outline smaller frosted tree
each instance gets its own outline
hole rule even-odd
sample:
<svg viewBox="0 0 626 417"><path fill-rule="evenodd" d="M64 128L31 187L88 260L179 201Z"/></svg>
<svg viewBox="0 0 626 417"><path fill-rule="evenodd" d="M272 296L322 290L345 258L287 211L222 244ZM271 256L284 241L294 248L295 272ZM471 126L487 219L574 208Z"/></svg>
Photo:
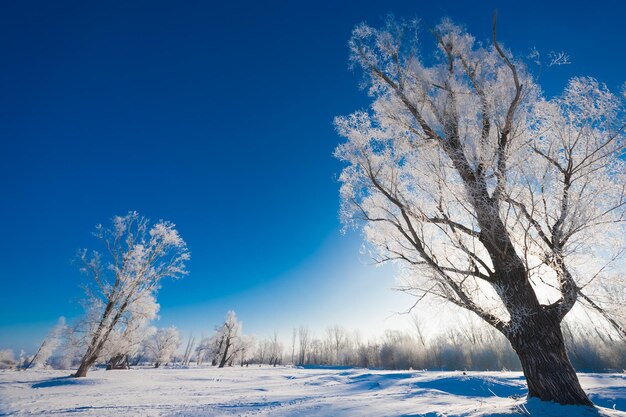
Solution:
<svg viewBox="0 0 626 417"><path fill-rule="evenodd" d="M198 345L195 350L196 356L196 364L200 365L211 357L212 352L211 339L206 337L203 337Z"/></svg>
<svg viewBox="0 0 626 417"><path fill-rule="evenodd" d="M2 349L4 350L0 350L0 370L3 369L11 369L17 366L17 362L15 358L14 352L10 349Z"/></svg>
<svg viewBox="0 0 626 417"><path fill-rule="evenodd" d="M42 368L48 365L48 362L59 345L60 345L61 339L66 327L65 318L61 317L56 324L50 331L31 360L25 367L27 369L32 367L35 368Z"/></svg>
<svg viewBox="0 0 626 417"><path fill-rule="evenodd" d="M282 363L282 359L284 350L283 344L278 340L278 335L275 331L272 337L268 342L269 363L275 367L280 363Z"/></svg>
<svg viewBox="0 0 626 417"><path fill-rule="evenodd" d="M311 341L311 336L308 328L304 326L301 326L298 331L299 348L298 359L298 364L303 365L305 364L307 354L310 347Z"/></svg>
<svg viewBox="0 0 626 417"><path fill-rule="evenodd" d="M227 314L223 323L217 327L214 334L208 340L204 340L200 345L207 346L210 351L213 358L212 362L213 366L217 365L221 368L228 364L232 364L238 353L240 353L243 346L242 341L242 323L238 321L235 312L231 310Z"/></svg>
<svg viewBox="0 0 626 417"><path fill-rule="evenodd" d="M58 352L52 359L52 366L56 369L70 369L79 364L84 352L84 342L79 327L80 322L65 327L61 337L62 341L57 351Z"/></svg>
<svg viewBox="0 0 626 417"><path fill-rule="evenodd" d="M150 353L151 358L154 360L156 369L163 364L167 364L175 353L181 343L181 340L179 332L173 325L172 327L159 329L150 337L145 342L145 350Z"/></svg>
<svg viewBox="0 0 626 417"><path fill-rule="evenodd" d="M182 365L187 366L188 366L191 360L191 357L195 343L195 338L191 333L188 339L182 361Z"/></svg>
<svg viewBox="0 0 626 417"><path fill-rule="evenodd" d="M81 270L90 277L90 284L86 288L88 299L91 310L85 349L76 377L84 377L91 366L97 361L111 336L128 318L146 296L156 294L162 279L169 277L178 278L186 273L185 264L190 257L186 244L172 222L160 221L151 226L149 220L135 212L130 212L126 215L114 217L110 228L98 225L94 234L104 246L104 252L82 250L78 256L83 266Z"/></svg>
<svg viewBox="0 0 626 417"><path fill-rule="evenodd" d="M240 364L242 367L247 364L252 359L254 351L256 344L256 337L253 335L242 335L240 343L239 356Z"/></svg>

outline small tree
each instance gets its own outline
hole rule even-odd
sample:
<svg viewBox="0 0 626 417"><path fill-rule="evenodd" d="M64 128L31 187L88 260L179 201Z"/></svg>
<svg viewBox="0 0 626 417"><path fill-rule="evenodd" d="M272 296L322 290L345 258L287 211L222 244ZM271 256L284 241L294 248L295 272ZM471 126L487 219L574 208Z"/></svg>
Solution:
<svg viewBox="0 0 626 417"><path fill-rule="evenodd" d="M191 360L191 356L194 348L195 342L195 337L191 334L190 334L188 339L182 361L182 365L187 366L188 366Z"/></svg>
<svg viewBox="0 0 626 417"><path fill-rule="evenodd" d="M342 327L338 325L334 325L326 329L327 342L330 350L330 354L329 363L337 365L341 365L341 358L340 354L342 349L347 342L348 336L346 330Z"/></svg>
<svg viewBox="0 0 626 417"><path fill-rule="evenodd" d="M14 353L13 350L9 349L4 349L0 350L0 370L5 369L12 369L16 367L17 367L18 363L15 359Z"/></svg>
<svg viewBox="0 0 626 417"><path fill-rule="evenodd" d="M240 343L239 355L240 365L242 366L247 365L249 361L252 357L254 353L254 349L256 345L256 340L255 336L251 335L242 335Z"/></svg>
<svg viewBox="0 0 626 417"><path fill-rule="evenodd" d="M59 354L52 358L53 362L52 365L57 369L70 369L79 364L82 358L85 344L78 332L77 324L65 326L62 336L62 342L57 350Z"/></svg>
<svg viewBox="0 0 626 417"><path fill-rule="evenodd" d="M269 364L275 367L280 363L282 363L283 352L284 350L282 343L279 341L277 332L274 332L272 337L269 339L268 344Z"/></svg>
<svg viewBox="0 0 626 417"><path fill-rule="evenodd" d="M60 344L64 332L66 328L65 317L60 317L58 322L47 335L36 353L25 367L27 369L32 367L34 368L45 367L55 351Z"/></svg>
<svg viewBox="0 0 626 417"><path fill-rule="evenodd" d="M159 329L144 342L146 350L149 353L155 364L155 368L157 368L162 364L167 364L170 360L180 345L181 343L180 335L177 329L173 326L165 329Z"/></svg>
<svg viewBox="0 0 626 417"><path fill-rule="evenodd" d="M626 232L626 167L624 161L624 102L592 78L573 78L560 98L545 99L528 69L497 42L495 16L492 42L482 45L462 28L445 19L433 31L437 52L433 61L420 51L415 24L390 21L381 30L363 24L355 27L350 43L352 61L362 68L374 102L370 112L359 112L336 120L337 129L348 141L337 148L336 155L347 164L341 175L342 217L346 224L360 226L377 262L392 261L402 265L406 283L403 290L419 298L438 297L473 312L504 335L519 356L531 396L566 404L591 405L566 354L560 323L579 298L603 311L584 291L591 282L610 279L605 268L624 252Z"/></svg>
<svg viewBox="0 0 626 417"><path fill-rule="evenodd" d="M75 377L84 377L89 369L98 359L110 336L130 313L138 300L156 293L162 279L167 277L176 278L186 274L185 265L190 256L185 243L172 222L160 221L150 227L149 220L135 212L130 212L126 215L114 217L110 229L98 224L94 234L101 242L104 247L104 253L94 251L90 253L86 250L81 251L79 256L82 266L81 270L89 276L91 283L86 288L88 299L94 310L93 319L89 324L85 351Z"/></svg>
<svg viewBox="0 0 626 417"><path fill-rule="evenodd" d="M298 354L298 365L304 365L307 359L307 355L309 352L311 341L311 336L308 328L304 326L300 326L298 332L299 351Z"/></svg>
<svg viewBox="0 0 626 417"><path fill-rule="evenodd" d="M205 361L209 359L211 356L213 349L211 345L212 340L209 338L203 337L198 345L195 350L196 352L196 362L199 366Z"/></svg>
<svg viewBox="0 0 626 417"><path fill-rule="evenodd" d="M295 350L296 346L297 334L297 329L293 327L292 331L291 348L291 358L290 362L293 366L295 363L295 356L296 352Z"/></svg>
<svg viewBox="0 0 626 417"><path fill-rule="evenodd" d="M227 365L232 365L235 359L242 349L248 349L247 342L242 333L242 323L238 321L235 312L231 310L227 314L222 324L216 327L212 336L201 341L197 349L197 354L201 363L200 358L206 356L210 356L213 366L223 367Z"/></svg>

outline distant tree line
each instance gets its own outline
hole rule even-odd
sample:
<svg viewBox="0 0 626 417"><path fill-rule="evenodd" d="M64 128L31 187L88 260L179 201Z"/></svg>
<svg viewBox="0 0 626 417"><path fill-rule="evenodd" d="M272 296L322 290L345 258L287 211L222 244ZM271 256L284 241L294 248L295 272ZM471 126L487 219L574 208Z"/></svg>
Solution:
<svg viewBox="0 0 626 417"><path fill-rule="evenodd" d="M387 331L380 337L373 340L363 341L357 333L348 331L338 325L327 329L323 337L314 337L306 327L298 328L292 363L299 365L315 365L357 367L401 370L405 369L456 370L521 370L521 365L517 356L507 341L499 332L470 318L463 325L451 328L433 336L425 336L421 322L415 318L415 331ZM563 327L568 356L578 371L604 372L609 371L620 371L626 368L626 342L621 338L603 329L594 329L590 331L589 326L574 322L565 322Z"/></svg>
<svg viewBox="0 0 626 417"><path fill-rule="evenodd" d="M293 330L288 344L284 342L276 332L270 337L259 340L254 336L244 334L242 325L234 311L229 311L222 322L215 326L211 336L198 339L190 334L183 351L179 331L175 327L157 329L148 325L137 333L128 333L112 339L95 363L108 369L124 369L138 365L158 367L162 365L185 366L245 367L262 365L271 366L287 365L300 366L356 367L401 370L415 369L446 370L521 370L519 359L505 338L499 332L467 314L456 326L432 335L426 334L424 323L418 316L412 316L412 329L403 331L389 330L379 337L365 341L358 333L337 325L328 327L322 335L315 335L308 327L302 326ZM608 328L589 326L587 322L566 321L562 327L569 357L577 370L591 372L621 371L626 368L626 342ZM34 368L74 369L80 365L83 352L74 328L68 326L62 320L52 329L35 355L25 355L23 351L18 357L10 350L0 350L0 369L13 368L23 369Z"/></svg>

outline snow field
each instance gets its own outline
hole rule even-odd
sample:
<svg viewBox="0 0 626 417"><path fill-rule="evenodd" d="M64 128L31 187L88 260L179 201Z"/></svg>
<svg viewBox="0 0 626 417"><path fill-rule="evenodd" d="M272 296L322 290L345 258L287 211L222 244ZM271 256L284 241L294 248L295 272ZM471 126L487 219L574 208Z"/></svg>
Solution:
<svg viewBox="0 0 626 417"><path fill-rule="evenodd" d="M0 416L177 416L182 417L213 416L474 416L538 415L543 416L626 416L626 396L626 374L580 374L581 383L598 408L567 407L525 398L526 389L523 376L517 372L459 372L377 371L362 369L307 369L288 367L251 366L226 368L203 367L197 368L146 368L123 371L91 371L87 378L70 378L67 371L37 370L22 372L0 370Z"/></svg>

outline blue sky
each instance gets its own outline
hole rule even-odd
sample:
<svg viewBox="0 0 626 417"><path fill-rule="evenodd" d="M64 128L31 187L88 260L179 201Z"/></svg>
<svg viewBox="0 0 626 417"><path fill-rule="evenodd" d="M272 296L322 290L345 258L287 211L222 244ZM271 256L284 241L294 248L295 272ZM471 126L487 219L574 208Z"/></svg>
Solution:
<svg viewBox="0 0 626 417"><path fill-rule="evenodd" d="M286 338L292 327L303 324L319 330L336 323L367 332L401 325L402 318L387 317L410 306L411 300L389 290L394 284L392 269L367 267L367 259L359 254L359 234L341 235L337 212L340 163L331 156L339 140L332 125L332 117L368 106L367 94L358 89L359 75L348 70L347 40L354 25L362 21L377 25L388 12L405 17L420 17L426 29L445 16L465 25L479 38L488 39L492 10L499 8L499 38L516 53L526 54L533 45L543 52L566 50L574 63L543 73L541 83L548 94L557 94L571 75L592 75L616 89L625 81L626 51L625 8L620 1L568 2L485 1L476 2L366 1L233 2L83 1L0 2L0 217L4 221L0 243L0 347L33 348L60 315L72 318L79 314L81 276L71 261L78 248L97 245L90 234L95 224L131 210L175 222L191 250L190 274L178 282L165 282L159 296L162 325L174 324L186 331L209 332L229 308L237 311L247 330L263 336L277 330Z"/></svg>

